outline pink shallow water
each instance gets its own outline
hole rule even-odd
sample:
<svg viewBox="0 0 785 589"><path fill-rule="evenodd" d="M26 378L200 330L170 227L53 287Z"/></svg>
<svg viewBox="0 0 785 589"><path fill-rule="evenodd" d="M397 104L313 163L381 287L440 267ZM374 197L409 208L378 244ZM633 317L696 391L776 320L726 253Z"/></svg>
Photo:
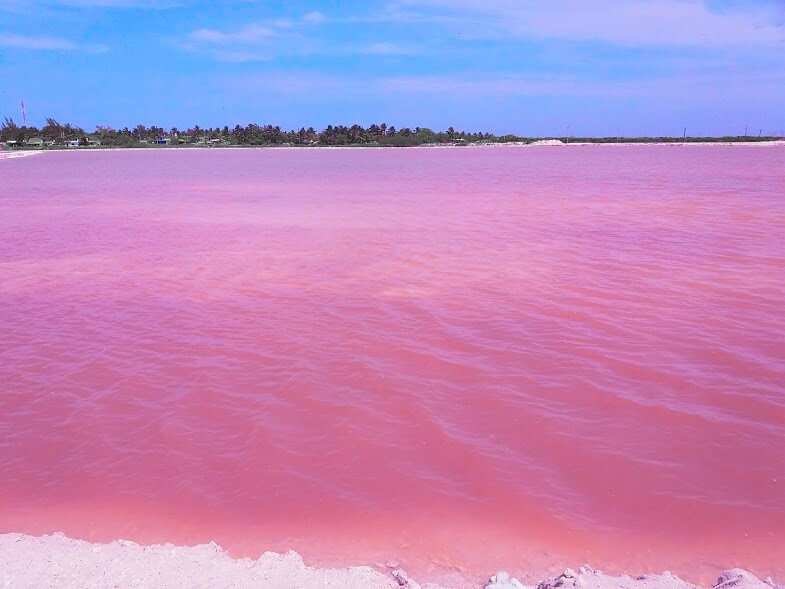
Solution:
<svg viewBox="0 0 785 589"><path fill-rule="evenodd" d="M238 555L294 547L316 562L355 563L393 557L418 571L455 570L478 576L498 566L535 573L585 560L609 569L674 570L688 577L710 577L720 566L739 565L785 578L785 148L679 147L579 147L406 150L247 150L50 153L0 164L0 531L64 532L81 538L187 542L217 541Z"/></svg>

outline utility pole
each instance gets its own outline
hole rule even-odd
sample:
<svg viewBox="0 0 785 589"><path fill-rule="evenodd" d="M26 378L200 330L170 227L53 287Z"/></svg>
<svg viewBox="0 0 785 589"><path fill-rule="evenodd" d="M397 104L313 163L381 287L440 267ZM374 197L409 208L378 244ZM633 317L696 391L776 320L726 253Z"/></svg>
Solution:
<svg viewBox="0 0 785 589"><path fill-rule="evenodd" d="M687 129L685 126L683 133L683 137L686 141L686 133Z"/></svg>
<svg viewBox="0 0 785 589"><path fill-rule="evenodd" d="M20 100L20 105L22 116L23 122L23 126L27 127L26 126L26 108L25 104L23 100Z"/></svg>

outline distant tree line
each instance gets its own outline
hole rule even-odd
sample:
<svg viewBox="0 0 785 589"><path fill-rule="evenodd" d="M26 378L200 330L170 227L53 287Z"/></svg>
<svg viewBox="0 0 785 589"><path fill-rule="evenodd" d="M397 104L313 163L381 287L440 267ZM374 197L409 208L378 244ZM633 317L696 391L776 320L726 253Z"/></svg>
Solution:
<svg viewBox="0 0 785 589"><path fill-rule="evenodd" d="M245 126L205 128L195 126L181 130L175 127L167 129L161 127L138 125L133 128L116 129L98 125L92 133L77 126L47 118L44 127L20 126L11 118L5 118L0 127L0 142L23 147L32 145L56 147L76 142L80 145L99 145L111 147L138 147L160 143L179 145L198 144L251 146L299 145L346 146L354 145L411 146L431 144L458 144L523 142L528 143L539 140L510 134L498 136L490 133L458 131L451 127L444 131L436 131L426 128L395 127L384 123L371 125L367 128L356 124L350 127L329 125L319 132L312 127L285 131L278 126L251 124ZM762 141L776 139L768 136L736 137L638 137L634 138L612 137L597 138L553 137L566 142L649 142Z"/></svg>
<svg viewBox="0 0 785 589"><path fill-rule="evenodd" d="M214 144L259 146L270 145L323 145L330 146L353 145L378 145L403 146L427 144L526 141L514 135L496 136L490 133L457 131L451 127L445 132L436 132L426 128L399 128L385 124L373 124L366 128L355 124L350 127L329 125L320 132L311 127L285 131L280 126L251 124L246 126L202 128L197 125L183 130L174 127L167 130L161 127L138 125L131 129L127 127L121 129L99 126L89 133L76 125L62 124L49 117L43 127L17 125L13 119L6 118L0 126L0 140L4 142L14 141L21 145L38 138L47 144L57 145L78 140L86 145L88 140L99 141L104 146L129 147L167 141L178 144L204 142L210 142Z"/></svg>

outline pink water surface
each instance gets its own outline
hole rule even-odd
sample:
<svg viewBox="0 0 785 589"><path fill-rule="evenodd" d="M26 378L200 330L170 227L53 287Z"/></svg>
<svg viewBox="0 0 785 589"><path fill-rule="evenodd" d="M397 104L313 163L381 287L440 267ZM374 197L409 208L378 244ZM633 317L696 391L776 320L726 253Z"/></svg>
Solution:
<svg viewBox="0 0 785 589"><path fill-rule="evenodd" d="M478 577L499 567L536 573L586 561L611 570L673 570L689 577L709 578L721 567L738 565L785 579L785 152L783 148L664 146L399 150L197 150L54 153L0 162L0 531L53 532L99 541L121 537L147 542L218 542L237 555L294 547L314 562L343 564L394 558L419 571L455 571Z"/></svg>

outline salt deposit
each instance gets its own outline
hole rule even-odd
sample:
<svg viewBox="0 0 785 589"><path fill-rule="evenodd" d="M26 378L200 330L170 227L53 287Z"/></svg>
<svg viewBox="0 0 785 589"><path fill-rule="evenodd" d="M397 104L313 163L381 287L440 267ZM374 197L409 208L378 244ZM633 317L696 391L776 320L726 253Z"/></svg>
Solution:
<svg viewBox="0 0 785 589"><path fill-rule="evenodd" d="M126 540L118 540L108 544L96 544L69 538L60 533L38 537L13 533L0 535L0 587L15 588L39 587L78 588L118 587L123 588L156 587L162 589L182 587L282 588L409 589L450 589L431 583L419 583L398 567L389 573L362 566L343 568L316 568L306 565L294 550L283 554L266 552L257 559L246 558L234 559L215 542L186 548L170 544L145 546ZM536 589L699 589L669 572L653 575L612 577L585 565L576 572L567 568L561 575L538 583ZM731 569L722 573L712 589L784 589L769 579L762 581L744 569ZM534 589L500 570L484 585L485 589Z"/></svg>

